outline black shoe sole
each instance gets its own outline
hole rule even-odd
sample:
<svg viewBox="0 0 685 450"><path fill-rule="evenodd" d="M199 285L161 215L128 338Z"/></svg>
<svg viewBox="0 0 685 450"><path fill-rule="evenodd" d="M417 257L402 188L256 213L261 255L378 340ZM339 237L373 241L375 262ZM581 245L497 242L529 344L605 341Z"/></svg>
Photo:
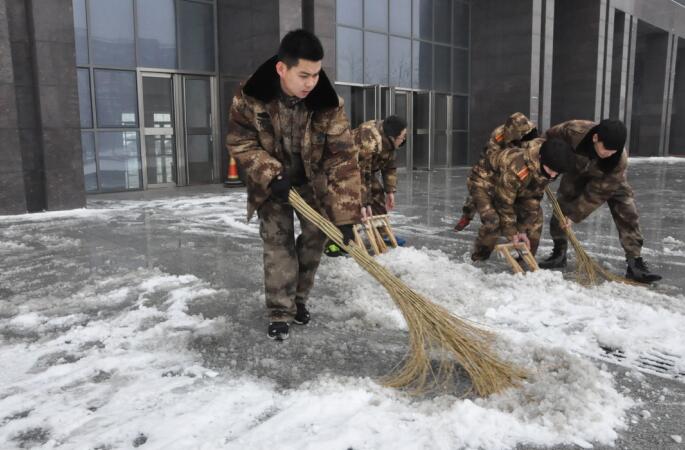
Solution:
<svg viewBox="0 0 685 450"><path fill-rule="evenodd" d="M298 325L307 325L310 321L312 319L308 319L305 321L301 321L297 319L293 319L293 323L297 324Z"/></svg>
<svg viewBox="0 0 685 450"><path fill-rule="evenodd" d="M282 341L288 339L289 335L290 334L284 334L280 333L273 336L267 333L267 337L272 340L278 341Z"/></svg>

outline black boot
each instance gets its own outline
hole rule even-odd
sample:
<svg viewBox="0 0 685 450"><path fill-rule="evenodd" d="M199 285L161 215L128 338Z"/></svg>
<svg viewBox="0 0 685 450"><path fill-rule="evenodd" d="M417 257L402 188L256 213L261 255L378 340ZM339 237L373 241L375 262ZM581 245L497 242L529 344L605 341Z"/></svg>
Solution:
<svg viewBox="0 0 685 450"><path fill-rule="evenodd" d="M545 269L550 269L561 268L566 267L567 263L567 245L568 245L566 240L555 240L552 254L546 259L538 264L540 268Z"/></svg>
<svg viewBox="0 0 685 450"><path fill-rule="evenodd" d="M309 323L310 319L310 315L304 303L296 303L297 312L293 320L296 324L305 325Z"/></svg>
<svg viewBox="0 0 685 450"><path fill-rule="evenodd" d="M267 334L270 339L281 341L287 339L289 335L289 324L286 322L270 322L268 328L268 332Z"/></svg>
<svg viewBox="0 0 685 450"><path fill-rule="evenodd" d="M661 280L661 276L650 271L641 257L634 258L630 257L627 260L627 265L626 278L642 283L650 283Z"/></svg>

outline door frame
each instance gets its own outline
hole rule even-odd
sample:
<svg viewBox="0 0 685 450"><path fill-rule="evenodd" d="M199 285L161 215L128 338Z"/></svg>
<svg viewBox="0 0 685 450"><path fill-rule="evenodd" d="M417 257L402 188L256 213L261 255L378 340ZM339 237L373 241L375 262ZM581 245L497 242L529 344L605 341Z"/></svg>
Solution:
<svg viewBox="0 0 685 450"><path fill-rule="evenodd" d="M210 90L210 123L211 131L210 138L212 154L212 167L210 177L212 183L220 182L221 175L221 155L219 145L221 141L219 137L220 127L218 109L218 102L217 77L212 75L201 75L149 70L137 70L138 115L140 135L139 140L142 174L143 190L179 186L187 186L189 182L187 159L187 137L185 99L185 79L190 78L199 78L208 79ZM176 183L149 184L147 174L147 153L146 142L147 130L144 125L144 96L143 81L144 77L170 78L172 86L173 134L175 147L176 169Z"/></svg>

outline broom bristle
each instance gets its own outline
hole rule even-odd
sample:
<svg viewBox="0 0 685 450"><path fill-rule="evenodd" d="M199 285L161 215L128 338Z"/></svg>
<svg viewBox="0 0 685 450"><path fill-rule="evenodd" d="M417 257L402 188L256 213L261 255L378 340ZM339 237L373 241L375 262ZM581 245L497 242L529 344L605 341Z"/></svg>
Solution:
<svg viewBox="0 0 685 450"><path fill-rule="evenodd" d="M566 227L564 230L576 254L576 280L580 283L587 286L598 284L604 280L619 282L634 285L639 285L641 284L610 272L594 260L585 250L570 227ZM550 189L546 186L545 191L552 205L554 215L561 224L566 224L566 218L555 196Z"/></svg>
<svg viewBox="0 0 685 450"><path fill-rule="evenodd" d="M493 334L457 317L444 308L435 304L412 290L355 244L345 245L342 241L342 236L338 228L310 207L295 191L290 190L289 201L295 209L353 257L359 264L385 287L405 318L409 332L409 350L401 366L383 381L386 386L407 389L414 393L424 392L429 384L444 385L451 380L455 361L463 367L471 379L474 388L479 395L486 396L515 385L526 376L524 371L499 359L491 349ZM437 371L432 368L432 357L440 359Z"/></svg>

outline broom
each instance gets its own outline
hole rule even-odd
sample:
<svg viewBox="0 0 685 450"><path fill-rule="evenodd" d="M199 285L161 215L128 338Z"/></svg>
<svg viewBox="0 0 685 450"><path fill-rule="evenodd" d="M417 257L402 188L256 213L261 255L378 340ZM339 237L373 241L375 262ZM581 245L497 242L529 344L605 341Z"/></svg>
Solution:
<svg viewBox="0 0 685 450"><path fill-rule="evenodd" d="M389 387L406 388L414 393L424 392L430 382L445 386L451 379L455 365L449 358L441 357L439 366L435 372L431 363L431 356L437 353L443 356L450 355L466 370L477 393L482 396L487 396L512 386L525 377L525 372L499 359L491 350L490 344L494 336L491 332L483 330L453 315L446 309L433 303L411 289L354 243L344 245L341 233L337 227L309 206L295 190L289 192L289 201L294 208L355 259L357 263L384 286L402 313L408 326L410 348L401 368L393 370L392 374L384 379L383 384Z"/></svg>
<svg viewBox="0 0 685 450"><path fill-rule="evenodd" d="M577 238L573 230L569 227L564 227L564 230L576 253L576 280L580 283L587 286L591 285L595 285L604 280L619 282L634 285L641 285L641 283L634 281L608 271L602 266L589 256ZM550 189L546 186L545 191L552 205L554 214L561 224L566 224L566 217L562 211L557 199Z"/></svg>

